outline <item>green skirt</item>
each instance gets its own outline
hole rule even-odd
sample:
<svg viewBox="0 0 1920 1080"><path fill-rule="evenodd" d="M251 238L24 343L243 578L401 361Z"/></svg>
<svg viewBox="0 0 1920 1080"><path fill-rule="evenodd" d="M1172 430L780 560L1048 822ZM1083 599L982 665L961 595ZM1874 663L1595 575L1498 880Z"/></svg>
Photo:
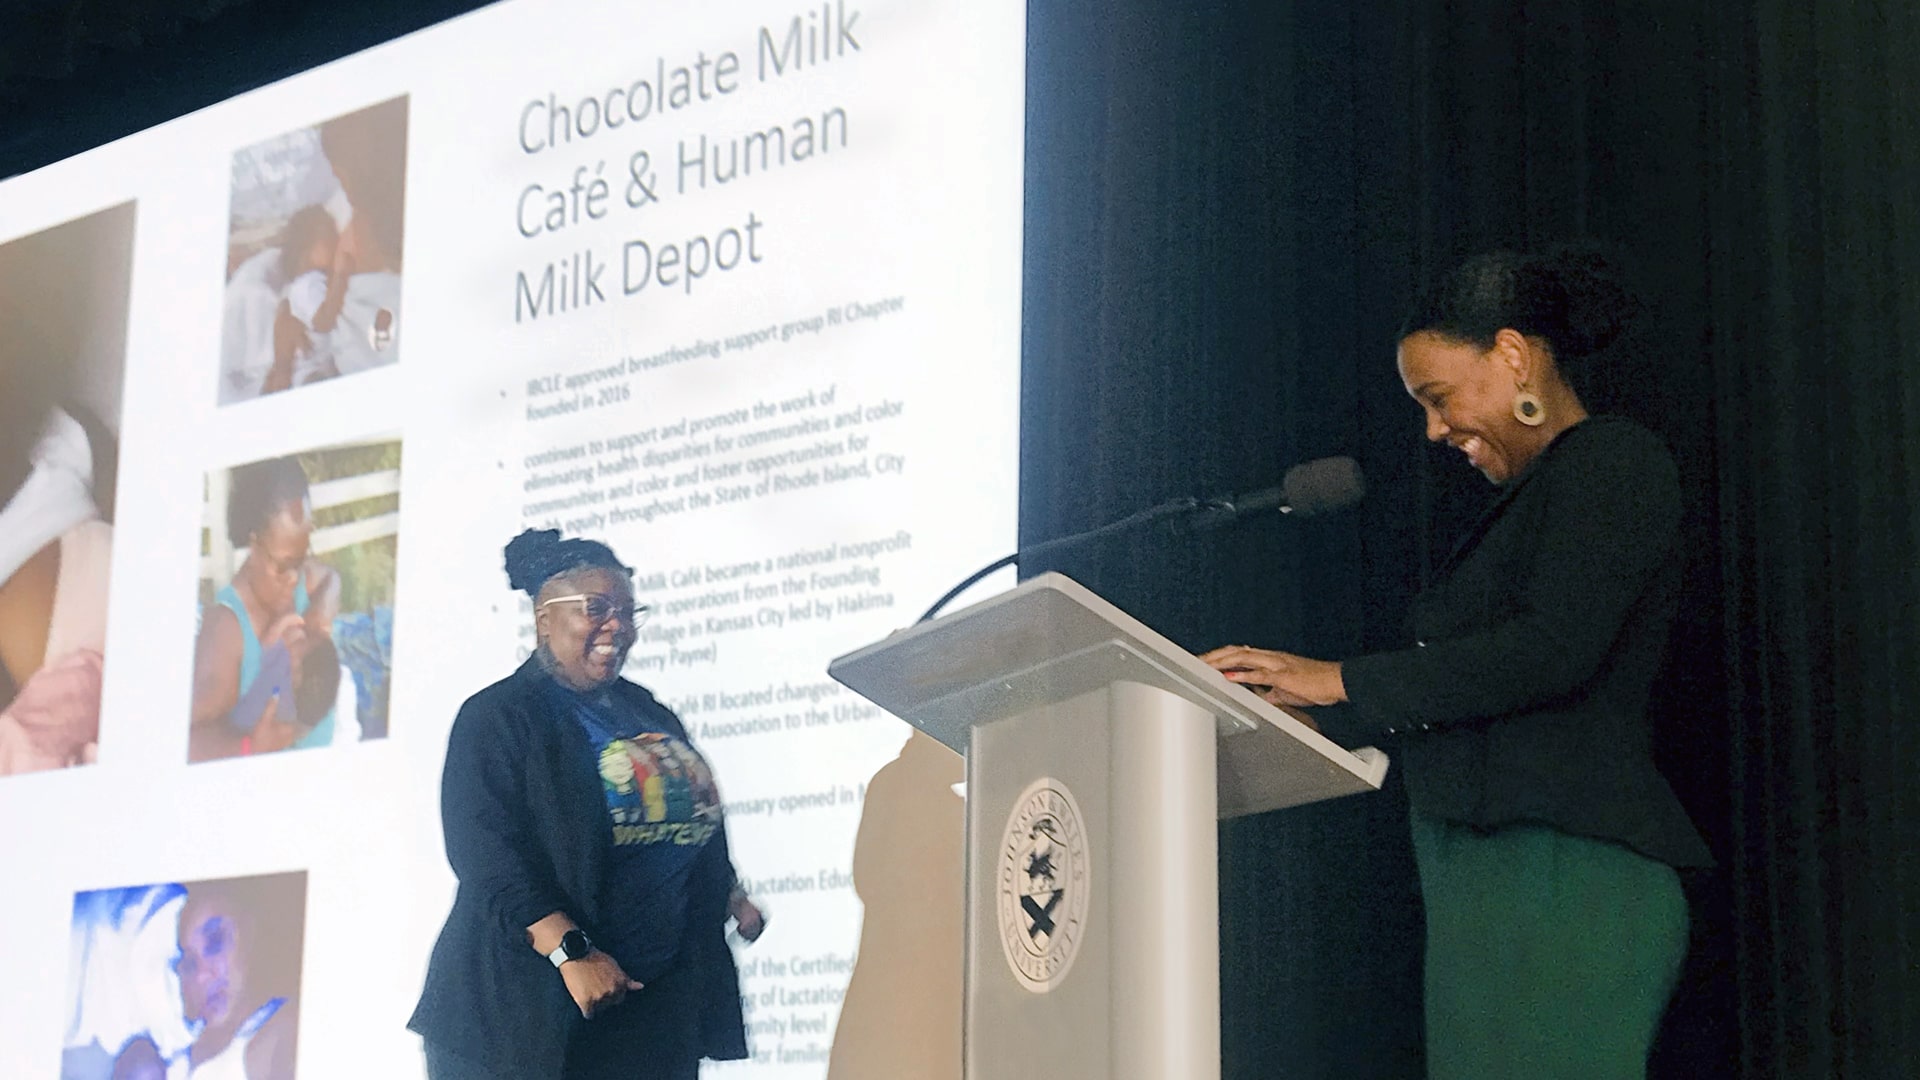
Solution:
<svg viewBox="0 0 1920 1080"><path fill-rule="evenodd" d="M1413 812L1412 833L1426 914L1425 1009L1428 1080L1644 1080L1649 1051L1685 956L1689 927L1686 903L1674 868L1621 846L1538 825L1515 825L1488 832Z"/></svg>

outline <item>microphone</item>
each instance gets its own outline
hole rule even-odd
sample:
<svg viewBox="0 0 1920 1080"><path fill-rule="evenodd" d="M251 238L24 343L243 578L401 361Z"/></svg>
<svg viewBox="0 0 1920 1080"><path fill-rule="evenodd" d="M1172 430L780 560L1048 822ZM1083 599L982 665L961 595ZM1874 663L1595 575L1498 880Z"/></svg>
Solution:
<svg viewBox="0 0 1920 1080"><path fill-rule="evenodd" d="M1160 521L1185 518L1188 531L1216 528L1252 514L1271 509L1300 518L1350 507L1363 499L1367 488L1359 464L1351 457L1340 456L1313 460L1287 469L1280 486L1263 489L1235 498L1231 496L1203 499L1183 496L1091 529L1035 543L985 566L948 591L916 621L930 621L960 593L996 571L1036 555L1084 543Z"/></svg>
<svg viewBox="0 0 1920 1080"><path fill-rule="evenodd" d="M1288 468L1281 485L1258 490L1241 496L1204 500L1188 527L1196 531L1220 527L1247 515L1271 509L1294 516L1309 517L1350 507L1363 499L1366 492L1364 476L1357 462L1351 457L1341 456L1318 459Z"/></svg>

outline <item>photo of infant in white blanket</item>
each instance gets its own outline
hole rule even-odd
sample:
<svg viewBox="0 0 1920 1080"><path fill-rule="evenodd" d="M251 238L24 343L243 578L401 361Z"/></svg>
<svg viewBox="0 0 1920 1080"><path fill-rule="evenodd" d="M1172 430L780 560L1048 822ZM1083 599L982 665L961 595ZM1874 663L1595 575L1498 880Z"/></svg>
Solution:
<svg viewBox="0 0 1920 1080"><path fill-rule="evenodd" d="M225 405L395 363L399 353L408 101L403 96L238 150L232 165L232 193L218 402Z"/></svg>

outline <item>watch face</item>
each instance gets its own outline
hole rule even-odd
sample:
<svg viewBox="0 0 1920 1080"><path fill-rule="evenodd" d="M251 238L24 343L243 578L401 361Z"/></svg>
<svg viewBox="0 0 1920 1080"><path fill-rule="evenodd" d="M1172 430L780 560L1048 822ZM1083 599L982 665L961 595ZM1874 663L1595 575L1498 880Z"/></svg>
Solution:
<svg viewBox="0 0 1920 1080"><path fill-rule="evenodd" d="M584 933L577 929L566 932L561 940L561 947L566 957L570 960L576 960L585 958L591 950L591 943Z"/></svg>

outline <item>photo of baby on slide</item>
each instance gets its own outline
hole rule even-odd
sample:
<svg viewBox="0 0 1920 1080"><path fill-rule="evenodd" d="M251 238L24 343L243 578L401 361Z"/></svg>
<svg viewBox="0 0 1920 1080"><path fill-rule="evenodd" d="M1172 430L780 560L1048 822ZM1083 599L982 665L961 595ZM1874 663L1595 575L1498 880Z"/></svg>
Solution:
<svg viewBox="0 0 1920 1080"><path fill-rule="evenodd" d="M188 758L193 762L286 750L347 745L385 737L392 640L392 601L399 513L400 443L387 441L329 447L237 466L208 475Z"/></svg>
<svg viewBox="0 0 1920 1080"><path fill-rule="evenodd" d="M135 205L129 202L0 244L0 777L88 764L98 759L109 584Z"/></svg>
<svg viewBox="0 0 1920 1080"><path fill-rule="evenodd" d="M234 154L218 402L225 405L395 363L398 358L408 111L408 98L400 97L244 148Z"/></svg>
<svg viewBox="0 0 1920 1080"><path fill-rule="evenodd" d="M246 877L107 888L78 893L73 899L68 987L59 1073L60 1080L228 1080L293 1080L298 1034L307 886L305 871Z"/></svg>

